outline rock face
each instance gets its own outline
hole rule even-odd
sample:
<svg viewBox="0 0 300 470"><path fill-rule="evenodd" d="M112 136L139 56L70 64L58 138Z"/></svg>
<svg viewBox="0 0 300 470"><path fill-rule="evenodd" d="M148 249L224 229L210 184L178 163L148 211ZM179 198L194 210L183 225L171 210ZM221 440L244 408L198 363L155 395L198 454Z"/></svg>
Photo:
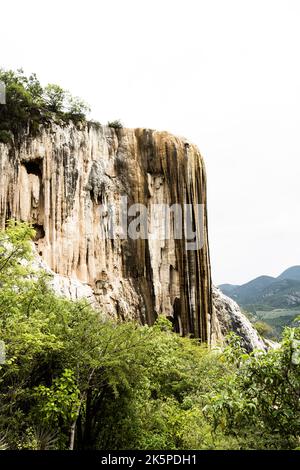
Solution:
<svg viewBox="0 0 300 470"><path fill-rule="evenodd" d="M172 319L175 329L185 335L190 334L208 343L220 333L212 306L210 266L207 233L206 196L206 179L203 161L197 148L185 140L166 133L142 129L115 129L89 124L79 129L72 124L63 127L53 124L48 128L44 128L36 139L25 135L16 145L0 145L0 224L3 229L7 219L14 218L33 223L37 232L35 244L39 254L52 271L63 277L87 286L90 295L94 294L101 309L107 313L122 318L135 318L150 325L160 313ZM166 239L160 237L163 226L159 203L169 206L191 204L192 225L201 232L201 248L186 251L187 235L180 239L175 234L174 216L170 214L170 237ZM153 235L148 239L126 237L120 228L120 220L123 216L125 196L127 207L140 203L146 208L148 232ZM195 215L198 204L203 206L200 223Z"/></svg>
<svg viewBox="0 0 300 470"><path fill-rule="evenodd" d="M98 304L97 300L91 287L87 284L83 283L76 279L60 275L52 271L49 267L37 253L35 248L33 245L32 249L33 255L33 260L31 261L31 265L34 270L39 271L41 270L49 275L49 281L48 285L57 295L74 301L83 299L87 299L89 304L97 308Z"/></svg>
<svg viewBox="0 0 300 470"><path fill-rule="evenodd" d="M231 331L233 331L241 337L243 347L249 352L255 349L260 349L265 350L269 348L264 341L258 336L257 332L253 327L251 323L241 311L238 305L231 299L223 294L220 290L215 287L212 288L213 307L217 321L215 321L215 338L212 338L212 342L216 343L218 339L223 337Z"/></svg>

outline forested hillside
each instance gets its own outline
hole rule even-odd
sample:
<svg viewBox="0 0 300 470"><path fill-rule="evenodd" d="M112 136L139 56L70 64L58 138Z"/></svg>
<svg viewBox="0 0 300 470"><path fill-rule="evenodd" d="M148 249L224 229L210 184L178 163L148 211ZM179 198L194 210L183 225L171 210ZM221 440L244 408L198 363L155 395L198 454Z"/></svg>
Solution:
<svg viewBox="0 0 300 470"><path fill-rule="evenodd" d="M0 391L0 432L2 449L262 449L293 449L299 447L300 425L299 391L300 385L300 328L286 329L280 349L247 354L241 349L238 338L232 334L228 339L226 348L210 350L198 341L182 337L172 332L171 325L165 318L158 318L154 326L140 326L133 322L117 322L107 318L84 302L72 302L56 296L48 286L48 274L35 271L31 261L33 229L26 224L10 222L6 231L0 233L0 322L1 342Z"/></svg>
<svg viewBox="0 0 300 470"><path fill-rule="evenodd" d="M264 276L260 276L242 285L221 284L219 287L223 293L236 301L245 311L249 313L250 318L254 324L258 324L260 332L263 322L265 324L264 329L270 337L277 339L281 337L283 330L285 326L295 326L295 319L299 315L300 309L300 266L293 266L282 272L278 277Z"/></svg>

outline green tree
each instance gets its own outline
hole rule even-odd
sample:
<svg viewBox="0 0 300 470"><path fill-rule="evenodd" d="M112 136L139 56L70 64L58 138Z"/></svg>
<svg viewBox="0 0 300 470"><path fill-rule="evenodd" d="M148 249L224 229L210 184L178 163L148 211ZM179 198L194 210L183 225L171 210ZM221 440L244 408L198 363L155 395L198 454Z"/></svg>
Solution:
<svg viewBox="0 0 300 470"><path fill-rule="evenodd" d="M44 97L47 104L48 109L53 112L56 113L61 113L65 111L65 109L66 91L58 85L54 84L49 84L45 87L44 92Z"/></svg>
<svg viewBox="0 0 300 470"><path fill-rule="evenodd" d="M270 325L263 321L259 320L253 324L259 334L260 335L266 338L273 339L275 339L275 332L271 325Z"/></svg>
<svg viewBox="0 0 300 470"><path fill-rule="evenodd" d="M43 88L36 75L32 73L28 78L24 73L22 69L16 71L0 69L0 81L4 83L6 87L6 104L0 106L0 142L8 143L21 138L24 133L32 135L37 135L42 125L47 125L54 120L59 119L67 122L70 120L76 122L86 120L86 115L89 110L88 105L78 97L74 97L67 91L55 84L50 84Z"/></svg>
<svg viewBox="0 0 300 470"><path fill-rule="evenodd" d="M293 449L299 446L300 430L300 406L299 402L300 392L300 328L291 329L287 327L280 348L264 352L260 351L247 354L235 345L228 348L224 355L236 362L237 370L227 380L227 385L217 393L212 394L210 404L207 409L215 429L220 428L227 434L235 436L240 443L241 448L250 448L254 449L261 448Z"/></svg>
<svg viewBox="0 0 300 470"><path fill-rule="evenodd" d="M83 120L87 117L85 116L90 112L90 108L89 106L85 101L78 97L73 97L73 96L69 94L68 96L67 105L67 112L71 119L74 120Z"/></svg>
<svg viewBox="0 0 300 470"><path fill-rule="evenodd" d="M124 127L121 121L122 120L115 120L113 121L109 121L107 124L107 126L115 129L122 129Z"/></svg>

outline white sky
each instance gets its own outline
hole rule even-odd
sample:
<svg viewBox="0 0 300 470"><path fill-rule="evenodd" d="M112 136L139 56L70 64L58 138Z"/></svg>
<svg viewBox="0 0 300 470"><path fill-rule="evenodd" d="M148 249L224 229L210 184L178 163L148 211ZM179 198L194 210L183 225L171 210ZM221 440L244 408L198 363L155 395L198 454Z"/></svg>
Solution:
<svg viewBox="0 0 300 470"><path fill-rule="evenodd" d="M208 175L210 249L214 283L243 283L260 274L277 275L288 266L300 263L299 181L300 169L300 0L87 0L83 1L67 0L11 0L0 4L0 65L6 68L23 67L26 73L36 72L43 84L54 81L92 104L92 117L103 123L120 118L126 127L147 127L166 130L187 137L198 145L205 159Z"/></svg>

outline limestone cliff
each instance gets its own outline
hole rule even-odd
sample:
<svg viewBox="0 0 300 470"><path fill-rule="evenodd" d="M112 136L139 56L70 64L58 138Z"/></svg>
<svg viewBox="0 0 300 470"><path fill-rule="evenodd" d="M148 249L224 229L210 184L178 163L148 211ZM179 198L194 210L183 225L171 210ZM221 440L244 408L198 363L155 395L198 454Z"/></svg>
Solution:
<svg viewBox="0 0 300 470"><path fill-rule="evenodd" d="M241 311L237 303L230 298L224 295L220 290L213 286L212 291L212 297L214 314L216 315L215 326L215 332L216 336L212 339L212 343L216 343L221 338L226 336L229 332L233 331L240 336L242 346L249 352L255 349L265 350L274 346L269 342L260 338L257 332L249 320Z"/></svg>
<svg viewBox="0 0 300 470"><path fill-rule="evenodd" d="M63 127L54 124L42 129L38 137L32 138L27 135L14 144L8 145L0 144L0 223L3 228L7 219L12 218L32 222L37 229L36 246L39 254L47 265L56 273L89 285L92 289L101 308L109 314L122 318L136 318L145 323L152 323L158 314L163 314L172 319L175 329L183 334L189 334L209 342L218 335L212 307L210 266L207 233L206 196L206 179L203 161L198 149L189 142L166 133L142 129L114 129L93 124L84 125L79 129L72 124ZM172 224L170 239L160 239L161 222L153 208L155 204L182 205L187 203L194 207L198 204L204 205L201 223L203 234L202 247L196 250L186 251L186 239L176 239ZM111 222L111 209L122 214L121 199L126 195L129 206L135 203L146 205L149 232L155 235L149 239L124 239ZM104 236L111 230L115 232L113 237ZM193 224L198 223L194 217Z"/></svg>

